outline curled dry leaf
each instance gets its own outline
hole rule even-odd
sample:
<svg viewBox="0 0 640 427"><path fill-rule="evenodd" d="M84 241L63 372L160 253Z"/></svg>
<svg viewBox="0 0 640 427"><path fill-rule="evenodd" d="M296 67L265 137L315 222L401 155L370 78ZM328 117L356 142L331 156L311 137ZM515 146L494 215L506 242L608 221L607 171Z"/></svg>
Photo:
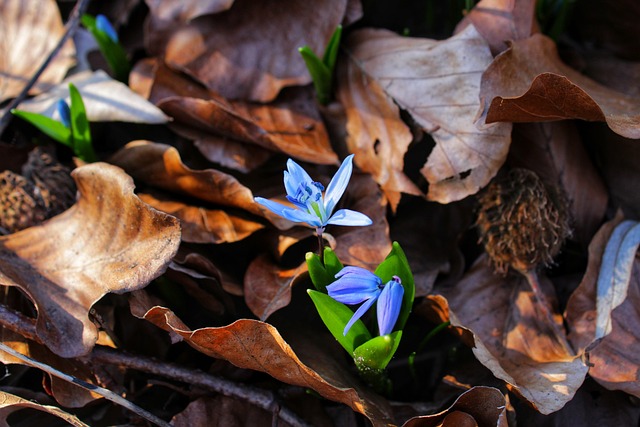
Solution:
<svg viewBox="0 0 640 427"><path fill-rule="evenodd" d="M536 1L532 0L482 0L476 4L470 12L456 25L455 34L460 32L472 24L489 44L492 54L496 55L508 48L507 41L517 40L527 38L532 34L538 32L538 25L535 16Z"/></svg>
<svg viewBox="0 0 640 427"><path fill-rule="evenodd" d="M579 119L591 121L605 121L613 131L627 138L640 138L640 99L626 95L601 85L574 70L563 63L559 57L555 43L549 38L540 34L535 34L529 38L512 42L509 49L498 56L482 76L481 96L484 106L482 117L487 123L502 121L511 122L532 122L568 119Z"/></svg>
<svg viewBox="0 0 640 427"><path fill-rule="evenodd" d="M173 21L184 23L203 15L213 14L228 10L233 4L234 0L185 0L145 0L146 3L154 19Z"/></svg>
<svg viewBox="0 0 640 427"><path fill-rule="evenodd" d="M7 419L11 414L22 409L33 409L51 414L63 420L73 427L90 427L81 421L75 416L63 411L56 407L48 405L42 405L37 403L3 391L0 391L0 427L10 427L10 424L8 424Z"/></svg>
<svg viewBox="0 0 640 427"><path fill-rule="evenodd" d="M366 29L353 33L349 39L346 48L352 61L368 76L379 84L389 96L435 139L436 145L421 171L429 183L427 199L443 203L456 201L475 193L489 182L504 162L509 148L511 125L504 123L479 129L474 123L480 106L478 98L481 75L493 59L486 43L472 25L461 33L444 41L403 37L385 30Z"/></svg>
<svg viewBox="0 0 640 427"><path fill-rule="evenodd" d="M589 245L589 260L587 269L580 285L572 295L567 305L566 316L571 332L569 338L576 348L587 350L590 364L589 375L607 389L624 391L640 398L640 386L637 381L640 374L640 337L638 330L640 319L637 308L640 300L640 263L637 257L632 256L630 265L615 265L615 269L609 271L603 279L598 278L606 270L605 263L609 257L605 255L605 249L615 232L615 227L621 223L621 216L603 225ZM614 281L624 280L626 278L630 280L625 286L619 283L617 287L613 287ZM593 342L605 332L609 333L599 341ZM607 283L607 287L599 285L600 281ZM616 307L611 300L621 303Z"/></svg>
<svg viewBox="0 0 640 427"><path fill-rule="evenodd" d="M295 88L287 91L275 101L268 105L238 102L229 102L221 98L205 99L186 97L172 97L164 99L157 104L164 112L175 119L179 124L188 126L216 135L247 143L253 144L271 151L282 152L297 159L320 164L338 164L338 160L330 145L328 135L316 106L310 88Z"/></svg>
<svg viewBox="0 0 640 427"><path fill-rule="evenodd" d="M19 109L45 115L60 120L56 105L59 99L64 99L69 105L70 99L68 84L72 83L77 87L83 99L88 119L93 122L124 122L158 124L166 123L169 119L162 111L130 89L126 85L111 78L102 69L94 72L88 71L76 74L50 90L30 100L21 103Z"/></svg>
<svg viewBox="0 0 640 427"><path fill-rule="evenodd" d="M177 318L169 309L155 306L139 316L162 328L179 335L190 345L197 350L212 357L224 359L239 367L266 373L283 382L313 389L325 398L346 404L354 410L367 416L374 426L385 426L391 423L390 408L385 400L361 385L347 368L337 362L332 354L316 340L307 339L294 350L282 337L276 328L266 323L254 320L240 319L225 327L213 327L203 328L192 331ZM304 359L299 358L297 351L302 351L305 355Z"/></svg>
<svg viewBox="0 0 640 427"><path fill-rule="evenodd" d="M347 120L347 146L350 152L358 154L354 158L356 165L364 171L370 173L376 182L380 185L391 205L392 210L395 211L400 200L401 193L416 195L422 194L415 184L403 173L404 155L413 139L410 129L401 119L398 106L385 94L383 89L377 81L368 77L355 62L343 59L338 62L338 98L344 107Z"/></svg>
<svg viewBox="0 0 640 427"><path fill-rule="evenodd" d="M504 395L497 389L492 387L476 386L460 395L450 407L443 411L437 414L414 417L403 424L403 427L465 427L469 426L498 427L507 427L506 402Z"/></svg>
<svg viewBox="0 0 640 427"><path fill-rule="evenodd" d="M474 265L464 278L453 287L439 289L447 301L452 325L470 331L473 335L475 347L473 351L477 359L498 377L508 383L514 391L531 403L540 413L547 414L560 410L571 399L584 380L588 369L579 356L573 354L557 324L550 324L549 317L539 306L525 279L519 275L501 277L494 274L484 255ZM550 287L549 283L542 280L540 285Z"/></svg>
<svg viewBox="0 0 640 427"><path fill-rule="evenodd" d="M0 26L2 33L0 40L0 103L19 94L27 82L53 49L65 31L57 4L52 0L5 0L0 3ZM62 49L53 59L29 93L35 94L46 91L52 86L60 82L74 63L75 50L73 46L73 41L69 40L63 45Z"/></svg>
<svg viewBox="0 0 640 427"><path fill-rule="evenodd" d="M142 288L163 271L177 250L180 240L180 229L176 219L147 206L133 194L133 181L121 169L104 163L95 163L78 168L72 173L80 195L77 203L65 212L43 224L0 238L0 281L3 285L16 286L25 292L38 308L37 333L50 350L63 357L73 357L87 354L96 343L97 329L87 316L91 306L107 292L123 293Z"/></svg>
<svg viewBox="0 0 640 427"><path fill-rule="evenodd" d="M246 0L236 0L231 8L223 14L208 15L179 26L151 18L148 23L145 36L145 44L152 54L162 56L171 67L185 72L226 98L268 102L274 99L283 87L309 84L311 80L302 58L297 52L297 48L307 44L316 52L322 52L335 29L343 20L347 7L347 0L307 2L303 0L283 0L275 9L271 3Z"/></svg>

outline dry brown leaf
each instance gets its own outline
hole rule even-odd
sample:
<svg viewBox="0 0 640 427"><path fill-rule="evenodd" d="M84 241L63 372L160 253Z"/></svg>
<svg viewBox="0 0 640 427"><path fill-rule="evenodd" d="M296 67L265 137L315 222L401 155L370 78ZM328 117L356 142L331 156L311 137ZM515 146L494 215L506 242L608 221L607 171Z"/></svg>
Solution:
<svg viewBox="0 0 640 427"><path fill-rule="evenodd" d="M459 33L469 25L473 25L489 44L492 54L496 55L508 48L507 41L511 41L526 38L539 31L535 15L536 0L482 0L474 6L472 10L456 26L455 33Z"/></svg>
<svg viewBox="0 0 640 427"><path fill-rule="evenodd" d="M180 22L187 22L200 16L222 12L229 9L233 4L234 0L165 0L144 0L155 20L156 19Z"/></svg>
<svg viewBox="0 0 640 427"><path fill-rule="evenodd" d="M176 219L147 206L133 194L133 181L121 169L104 163L94 163L76 169L73 174L80 196L77 203L67 211L43 224L0 238L0 282L4 285L20 287L38 308L37 332L42 341L55 353L63 357L72 357L87 354L96 343L97 329L87 316L91 306L108 292L123 293L142 288L161 273L176 252L180 241L180 229Z"/></svg>
<svg viewBox="0 0 640 427"><path fill-rule="evenodd" d="M403 427L469 427L473 426L492 427L507 427L506 402L504 395L497 388L477 386L461 394L449 408L437 414L414 417L403 424Z"/></svg>
<svg viewBox="0 0 640 427"><path fill-rule="evenodd" d="M0 3L0 102L14 97L21 92L27 82L41 65L63 35L65 30L56 2L52 0L5 0ZM29 93L36 94L45 91L62 80L70 67L74 64L75 49L72 40L67 40L62 49L53 59Z"/></svg>
<svg viewBox="0 0 640 427"><path fill-rule="evenodd" d="M178 253L170 266L172 270L177 270L190 275L196 279L214 280L220 283L222 287L228 294L236 296L243 296L243 291L242 284L236 282L222 271L208 258L198 253L189 252L185 254Z"/></svg>
<svg viewBox="0 0 640 427"><path fill-rule="evenodd" d="M561 189L569 204L573 237L587 245L603 221L609 199L607 189L584 147L574 123L567 121L557 122L514 125L513 139L508 160L511 166L524 168L534 171L547 185L554 185Z"/></svg>
<svg viewBox="0 0 640 427"><path fill-rule="evenodd" d="M456 201L475 193L489 182L504 162L509 148L511 125L503 123L479 129L475 124L477 113L481 105L478 100L480 77L492 59L488 46L472 25L461 33L444 41L403 37L385 30L366 29L353 33L346 46L352 61L367 75L379 83L386 93L403 109L407 110L418 124L433 136L437 143L421 171L430 184L427 199L444 203Z"/></svg>
<svg viewBox="0 0 640 427"><path fill-rule="evenodd" d="M605 248L614 229L623 218L619 215L615 219L604 224L594 237L589 247L589 260L586 272L579 286L570 297L566 311L567 322L571 331L569 338L574 346L582 350L587 348L588 358L590 364L589 375L607 389L624 391L640 398L640 385L638 381L640 374L640 336L637 327L640 323L638 309L640 298L640 262L636 256L626 297L623 303L611 312L612 331L592 349L588 347L593 343L596 331L597 307L597 281Z"/></svg>
<svg viewBox="0 0 640 427"><path fill-rule="evenodd" d="M235 242L241 240L265 226L261 223L218 209L211 209L187 204L173 199L166 195L139 194L140 199L154 208L174 216L180 220L182 232L182 241L193 243L211 243L215 244Z"/></svg>
<svg viewBox="0 0 640 427"><path fill-rule="evenodd" d="M343 57L338 63L337 79L338 81L337 96L344 108L347 119L347 146L349 151L358 155L354 157L355 164L362 170L371 174L374 179L382 188L394 213L400 200L401 193L421 195L419 188L403 173L404 155L413 140L413 136L407 125L401 120L398 106L386 95L378 82L368 77L355 62L347 60Z"/></svg>
<svg viewBox="0 0 640 427"><path fill-rule="evenodd" d="M274 99L283 87L309 84L311 80L304 63L296 49L306 44L316 52L324 52L325 47L336 27L343 21L347 8L347 0L315 2L311 3L301 0L282 0L275 8L271 3L246 0L236 0L231 8L223 14L208 15L181 25L156 19L152 16L146 28L145 44L152 55L163 56L171 67L185 72L226 98L268 102Z"/></svg>
<svg viewBox="0 0 640 427"><path fill-rule="evenodd" d="M354 410L367 416L374 426L386 426L392 423L388 402L361 385L347 368L338 363L326 348L319 343L303 335L295 350L287 343L273 326L256 320L240 319L228 326L203 328L192 331L177 318L168 308L154 307L143 313L142 317L167 331L176 333L197 350L212 357L224 359L239 367L267 373L278 380L286 383L313 389L325 398L346 404ZM297 355L298 351L304 352L304 359Z"/></svg>
<svg viewBox="0 0 640 427"><path fill-rule="evenodd" d="M481 96L484 106L482 117L487 123L502 121L513 122L528 122L549 121L565 119L579 119L591 121L605 121L613 131L628 138L640 138L640 99L629 96L601 85L565 65L560 59L554 42L549 38L540 34L536 34L529 38L512 42L510 48L498 56L482 76Z"/></svg>
<svg viewBox="0 0 640 427"><path fill-rule="evenodd" d="M56 407L48 405L43 405L33 402L3 391L0 391L0 427L10 427L10 424L8 424L7 419L11 414L22 409L33 409L51 414L65 421L69 424L75 427L90 427L81 421L75 416L63 411Z"/></svg>
<svg viewBox="0 0 640 427"><path fill-rule="evenodd" d="M301 160L321 164L338 164L338 159L331 147L328 135L315 104L310 88L296 88L287 91L274 102L268 105L237 102L231 103L221 98L209 99L202 99L187 97L172 97L164 99L157 104L164 112L175 119L178 123L196 128L206 132L243 142L251 143L272 151L281 152Z"/></svg>
<svg viewBox="0 0 640 427"><path fill-rule="evenodd" d="M588 369L579 356L575 356L567 347L566 340L557 324L551 324L544 312L540 308L525 279L519 275L501 277L494 274L484 255L474 265L464 278L453 287L438 289L447 300L452 325L472 332L475 346L472 350L480 362L492 371L495 376L510 384L513 390L527 400L541 413L548 414L561 409L573 396L584 380ZM541 280L541 285L551 287L549 283Z"/></svg>

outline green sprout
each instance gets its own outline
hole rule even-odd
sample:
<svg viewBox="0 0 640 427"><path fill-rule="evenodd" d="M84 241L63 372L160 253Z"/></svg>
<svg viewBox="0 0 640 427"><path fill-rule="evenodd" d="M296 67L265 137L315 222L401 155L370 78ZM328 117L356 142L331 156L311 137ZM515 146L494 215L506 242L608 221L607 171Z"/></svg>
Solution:
<svg viewBox="0 0 640 427"><path fill-rule="evenodd" d="M318 102L323 105L327 105L332 100L333 86L333 81L334 71L343 27L339 25L334 32L326 48L323 58L321 59L316 55L310 47L306 45L298 49L304 60L308 70L312 78Z"/></svg>
<svg viewBox="0 0 640 427"><path fill-rule="evenodd" d="M70 107L64 100L59 100L57 104L57 109L61 120L57 121L49 117L36 113L11 109L12 114L30 123L44 133L62 144L71 148L76 156L87 162L94 162L98 160L92 145L92 141L89 124L86 114L85 106L79 91L73 84L69 84L69 90L71 103Z"/></svg>
<svg viewBox="0 0 640 427"><path fill-rule="evenodd" d="M126 53L120 44L117 33L108 20L104 15L98 15L94 17L85 13L81 19L82 24L89 30L95 39L103 56L106 60L116 79L122 82L127 82L129 73L131 69Z"/></svg>
<svg viewBox="0 0 640 427"><path fill-rule="evenodd" d="M541 0L536 3L536 15L539 22L544 33L554 40L558 40L559 36L565 31L570 18L571 12L576 0Z"/></svg>

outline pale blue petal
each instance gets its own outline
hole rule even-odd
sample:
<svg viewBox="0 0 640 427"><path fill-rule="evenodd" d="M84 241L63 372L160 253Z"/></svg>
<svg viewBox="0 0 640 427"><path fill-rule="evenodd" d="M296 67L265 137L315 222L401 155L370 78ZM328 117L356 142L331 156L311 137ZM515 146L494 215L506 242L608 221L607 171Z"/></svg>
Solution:
<svg viewBox="0 0 640 427"><path fill-rule="evenodd" d="M254 197L254 201L267 208L276 214L284 217L283 211L292 209L291 207L260 197Z"/></svg>
<svg viewBox="0 0 640 427"><path fill-rule="evenodd" d="M281 215L285 218L293 222L303 222L308 224L314 227L322 227L323 225L320 219L316 216L307 212L301 210L289 208L282 211Z"/></svg>
<svg viewBox="0 0 640 427"><path fill-rule="evenodd" d="M335 278L339 278L343 276L348 274L353 275L363 276L377 281L381 284L381 279L370 271L361 267L353 266L346 266L341 269L335 276Z"/></svg>
<svg viewBox="0 0 640 427"><path fill-rule="evenodd" d="M377 318L380 336L386 335L392 332L400 312L403 300L404 288L399 282L392 280L387 283L381 293L378 299L377 312Z"/></svg>
<svg viewBox="0 0 640 427"><path fill-rule="evenodd" d="M293 197L296 193L301 183L311 183L312 179L304 169L291 159L287 160L287 165L288 173L286 170L284 173L284 183L287 194Z"/></svg>
<svg viewBox="0 0 640 427"><path fill-rule="evenodd" d="M325 209L330 217L333 210L342 196L347 186L351 176L353 167L352 165L353 153L345 158L340 167L332 179L327 188L324 199L325 203Z"/></svg>
<svg viewBox="0 0 640 427"><path fill-rule="evenodd" d="M346 336L346 335L351 327L359 318L363 316L366 311L373 305L377 298L371 298L363 303L357 310L347 324L342 334Z"/></svg>
<svg viewBox="0 0 640 427"><path fill-rule="evenodd" d="M358 304L370 298L377 298L380 292L381 281L379 277L366 270L355 267L345 267L336 277L346 270L357 271L357 274L349 271L340 276L338 280L327 286L328 295L334 299L345 304L353 305ZM369 274L362 274L360 271L364 272Z"/></svg>
<svg viewBox="0 0 640 427"><path fill-rule="evenodd" d="M372 224L372 220L367 216L359 212L347 209L341 209L331 216L327 222L327 225L357 226L366 226Z"/></svg>

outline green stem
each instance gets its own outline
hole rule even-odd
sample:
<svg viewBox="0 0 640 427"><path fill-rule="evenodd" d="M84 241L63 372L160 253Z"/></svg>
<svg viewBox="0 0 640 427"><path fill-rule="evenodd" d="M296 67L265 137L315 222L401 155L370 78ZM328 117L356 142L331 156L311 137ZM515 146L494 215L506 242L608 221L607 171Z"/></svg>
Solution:
<svg viewBox="0 0 640 427"><path fill-rule="evenodd" d="M316 233L318 238L318 252L320 260L321 265L324 266L324 254L323 256L324 250L324 243L322 235L325 228L321 227L317 227L316 229Z"/></svg>

